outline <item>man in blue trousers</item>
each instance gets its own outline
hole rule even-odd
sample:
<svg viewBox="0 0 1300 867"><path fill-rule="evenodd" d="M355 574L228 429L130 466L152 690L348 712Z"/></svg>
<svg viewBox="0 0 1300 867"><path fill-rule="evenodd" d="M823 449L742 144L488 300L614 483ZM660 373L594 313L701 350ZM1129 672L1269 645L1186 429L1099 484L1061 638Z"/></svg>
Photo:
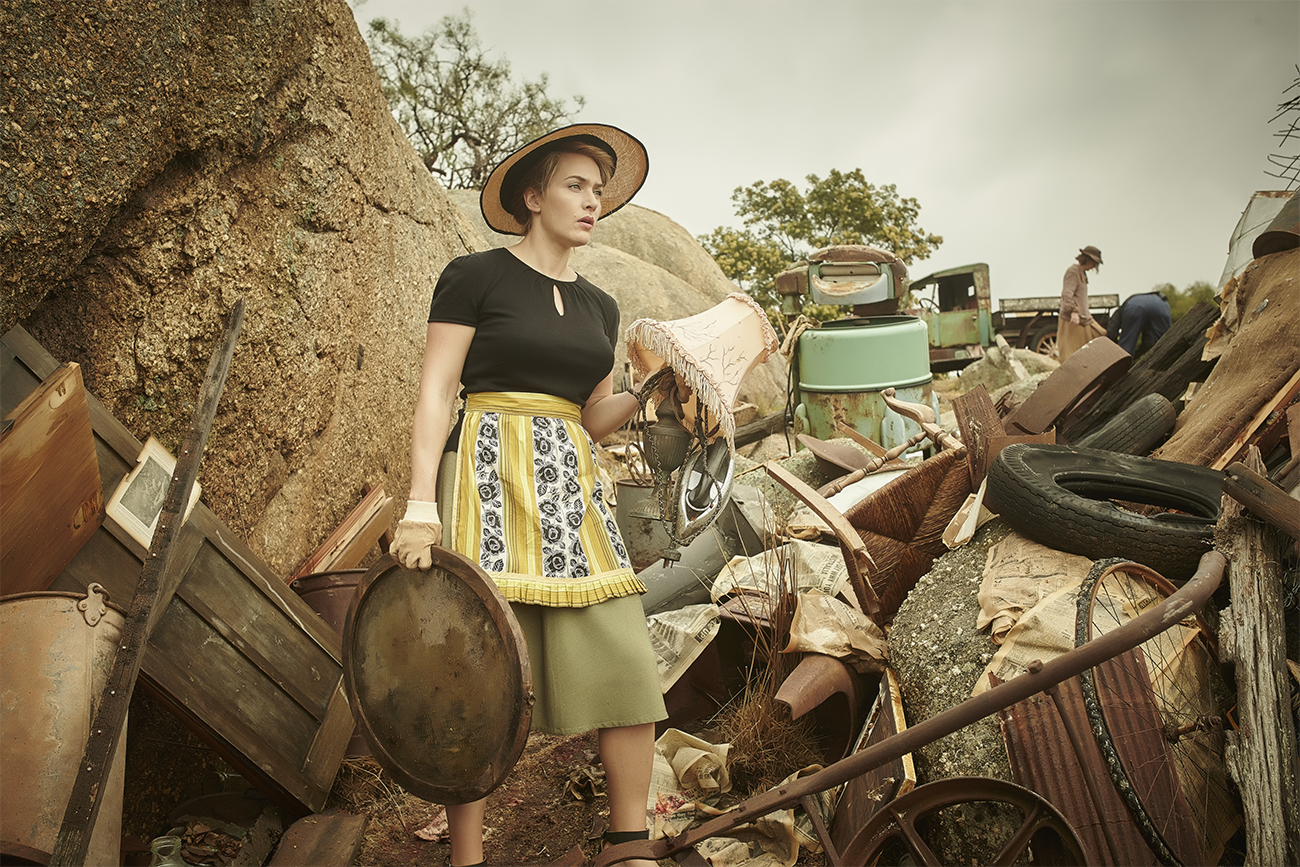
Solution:
<svg viewBox="0 0 1300 867"><path fill-rule="evenodd" d="M1149 350L1171 326L1170 305L1159 291L1131 295L1110 318L1107 327L1107 335L1127 352L1135 357ZM1138 352L1139 337L1141 337L1141 352Z"/></svg>

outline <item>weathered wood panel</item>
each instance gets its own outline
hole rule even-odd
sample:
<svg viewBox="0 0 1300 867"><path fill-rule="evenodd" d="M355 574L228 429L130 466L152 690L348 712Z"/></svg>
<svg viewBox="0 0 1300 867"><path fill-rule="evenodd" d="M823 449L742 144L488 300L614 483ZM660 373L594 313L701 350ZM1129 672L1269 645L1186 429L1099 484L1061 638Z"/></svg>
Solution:
<svg viewBox="0 0 1300 867"><path fill-rule="evenodd" d="M79 365L67 364L56 369L17 406L5 414L4 429L0 437L0 595L46 590L76 553L94 533L103 519L104 499L85 394Z"/></svg>
<svg viewBox="0 0 1300 867"><path fill-rule="evenodd" d="M335 865L341 867L352 864L360 850L368 820L367 816L342 813L307 816L294 823L282 837L267 867L316 867L320 865Z"/></svg>
<svg viewBox="0 0 1300 867"><path fill-rule="evenodd" d="M342 680L341 637L200 501L178 537L170 575L180 575L176 593L154 629L141 670L143 685L290 816L321 810L354 727ZM108 517L52 584L53 589L83 590L90 580L103 584L118 604L130 604L147 551ZM59 365L22 328L15 328L0 341L0 411L8 411ZM86 395L103 487L110 492L133 465L142 444L92 396Z"/></svg>

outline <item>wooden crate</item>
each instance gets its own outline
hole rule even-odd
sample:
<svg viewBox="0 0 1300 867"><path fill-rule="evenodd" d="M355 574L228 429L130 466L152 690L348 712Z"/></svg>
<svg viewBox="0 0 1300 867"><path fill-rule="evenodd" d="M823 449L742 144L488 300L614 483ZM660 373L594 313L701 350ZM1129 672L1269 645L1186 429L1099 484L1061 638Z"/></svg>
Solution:
<svg viewBox="0 0 1300 867"><path fill-rule="evenodd" d="M322 809L354 728L343 681L341 637L200 501L176 541L172 567L182 573L175 596L167 604L150 639L141 670L143 685L292 818ZM114 602L129 607L147 551L108 516L53 583L51 589L83 592L92 580L105 586ZM0 339L0 412L7 412L58 366L56 360L19 326ZM111 491L134 465L142 444L93 397L86 395L103 489Z"/></svg>

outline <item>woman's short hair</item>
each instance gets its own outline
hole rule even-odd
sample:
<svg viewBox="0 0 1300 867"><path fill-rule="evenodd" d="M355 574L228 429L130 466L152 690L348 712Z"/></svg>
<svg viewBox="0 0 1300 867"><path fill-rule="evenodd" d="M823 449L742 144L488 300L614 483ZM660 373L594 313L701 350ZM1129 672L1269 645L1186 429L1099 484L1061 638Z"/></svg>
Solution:
<svg viewBox="0 0 1300 867"><path fill-rule="evenodd" d="M503 202L509 212L524 228L524 235L530 230L533 215L526 205L524 197L528 190L544 191L554 177L561 155L570 153L590 157L596 164L603 184L607 183L614 173L616 163L610 153L594 145L579 141L560 140L552 146L529 168Z"/></svg>

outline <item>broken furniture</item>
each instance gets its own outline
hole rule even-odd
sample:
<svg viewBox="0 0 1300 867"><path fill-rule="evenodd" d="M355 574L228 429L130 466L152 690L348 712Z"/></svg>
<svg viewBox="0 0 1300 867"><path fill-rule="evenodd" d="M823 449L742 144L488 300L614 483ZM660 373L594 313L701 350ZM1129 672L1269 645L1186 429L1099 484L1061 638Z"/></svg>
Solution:
<svg viewBox="0 0 1300 867"><path fill-rule="evenodd" d="M200 501L177 539L173 574L177 589L150 637L141 668L141 684L238 771L276 803L288 819L321 809L324 805L354 726L343 686L341 639L249 547ZM132 599L147 551L108 517L49 588L81 593L92 581L102 584L116 601ZM6 412L60 365L19 326L4 335L0 350L0 371ZM102 486L109 491L134 465L142 444L91 395L87 395Z"/></svg>

